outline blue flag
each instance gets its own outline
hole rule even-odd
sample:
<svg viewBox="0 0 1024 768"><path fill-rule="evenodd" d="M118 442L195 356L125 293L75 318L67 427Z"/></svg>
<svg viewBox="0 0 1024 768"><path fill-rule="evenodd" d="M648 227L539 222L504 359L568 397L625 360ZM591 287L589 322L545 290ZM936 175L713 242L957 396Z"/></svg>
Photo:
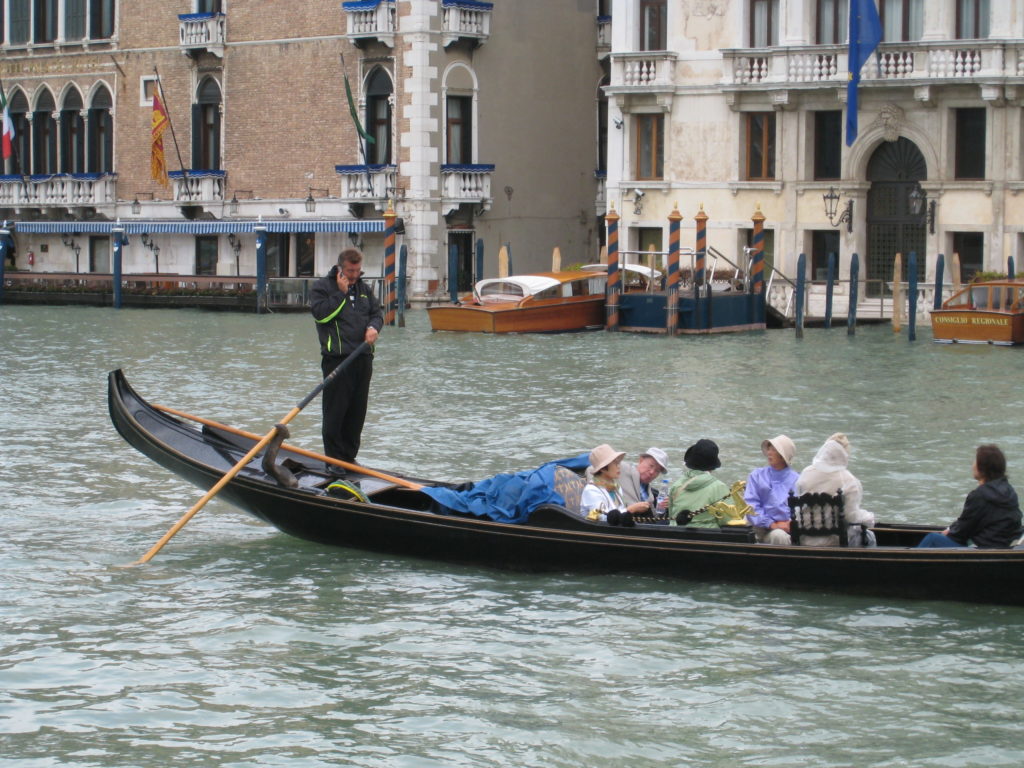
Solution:
<svg viewBox="0 0 1024 768"><path fill-rule="evenodd" d="M861 69L882 39L882 28L875 0L850 0L849 11L849 48L848 61L849 77L847 99L846 146L851 146L857 137L858 129L857 119L858 107L857 95Z"/></svg>

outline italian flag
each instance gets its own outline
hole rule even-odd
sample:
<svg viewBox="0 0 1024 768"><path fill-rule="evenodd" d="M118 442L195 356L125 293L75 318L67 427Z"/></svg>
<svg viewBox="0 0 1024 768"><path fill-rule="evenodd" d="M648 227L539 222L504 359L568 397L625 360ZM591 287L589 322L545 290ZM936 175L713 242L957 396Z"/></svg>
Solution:
<svg viewBox="0 0 1024 768"><path fill-rule="evenodd" d="M12 144L14 136L13 124L10 117L9 109L5 93L0 89L0 108L2 108L2 158L6 160L12 156Z"/></svg>

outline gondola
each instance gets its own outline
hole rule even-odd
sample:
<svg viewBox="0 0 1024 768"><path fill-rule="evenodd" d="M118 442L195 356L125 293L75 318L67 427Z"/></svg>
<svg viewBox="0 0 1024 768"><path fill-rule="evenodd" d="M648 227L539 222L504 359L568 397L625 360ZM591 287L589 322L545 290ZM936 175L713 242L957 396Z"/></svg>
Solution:
<svg viewBox="0 0 1024 768"><path fill-rule="evenodd" d="M259 454L225 486L218 496L287 534L320 544L418 556L443 561L525 571L658 574L698 581L733 582L869 595L1024 605L1024 549L915 549L914 544L935 527L880 523L875 529L877 548L774 546L756 544L746 526L699 529L641 521L631 528L589 521L550 500L535 506L522 523L500 522L441 506L431 493L435 489L457 490L459 486L368 469L349 471L340 485L317 454L287 444L270 447L272 467ZM204 489L211 488L252 449L259 437L147 402L135 392L119 369L108 374L109 411L113 424L127 442L165 468ZM286 467L291 486L282 479L278 467ZM338 485L350 490L335 496Z"/></svg>

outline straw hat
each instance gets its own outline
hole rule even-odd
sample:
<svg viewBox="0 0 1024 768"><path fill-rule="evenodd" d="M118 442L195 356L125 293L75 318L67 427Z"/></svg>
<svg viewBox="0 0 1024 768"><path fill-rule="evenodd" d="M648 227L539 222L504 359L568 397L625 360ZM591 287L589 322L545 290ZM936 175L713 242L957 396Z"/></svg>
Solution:
<svg viewBox="0 0 1024 768"><path fill-rule="evenodd" d="M655 447L651 447L644 452L640 454L641 458L646 456L654 460L658 465L660 469L660 474L665 474L668 470L667 464L668 460L666 452L659 448Z"/></svg>
<svg viewBox="0 0 1024 768"><path fill-rule="evenodd" d="M625 452L617 452L609 444L601 444L592 450L589 455L590 467L590 471L595 474L614 462L621 459L625 456Z"/></svg>
<svg viewBox="0 0 1024 768"><path fill-rule="evenodd" d="M764 454L770 446L776 448L775 449L783 459L787 465L791 465L793 459L796 451L793 441L787 435L779 435L771 439L763 441L761 448Z"/></svg>

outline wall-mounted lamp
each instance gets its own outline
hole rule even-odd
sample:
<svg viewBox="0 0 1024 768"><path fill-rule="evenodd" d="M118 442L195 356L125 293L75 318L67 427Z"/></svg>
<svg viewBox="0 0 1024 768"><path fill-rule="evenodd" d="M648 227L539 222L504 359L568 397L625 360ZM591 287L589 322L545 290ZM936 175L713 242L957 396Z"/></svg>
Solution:
<svg viewBox="0 0 1024 768"><path fill-rule="evenodd" d="M633 199L634 205L633 213L638 216L642 214L643 206L643 199L646 193L642 189L636 188L634 191L634 195Z"/></svg>
<svg viewBox="0 0 1024 768"><path fill-rule="evenodd" d="M148 233L144 232L140 234L140 241L144 247L148 248L153 253L155 261L155 273L159 275L159 257L160 249Z"/></svg>
<svg viewBox="0 0 1024 768"><path fill-rule="evenodd" d="M62 243L64 246L72 250L75 255L76 267L76 273L80 272L79 261L79 257L81 246L75 242L74 237L80 235L78 233L61 234Z"/></svg>
<svg viewBox="0 0 1024 768"><path fill-rule="evenodd" d="M927 195L918 183L909 195L909 205L911 215L918 219L921 225L927 225L929 234L935 234L935 225L937 202L936 200L928 200Z"/></svg>
<svg viewBox="0 0 1024 768"><path fill-rule="evenodd" d="M238 214L239 210L239 202L237 196L237 192L235 192L229 203L228 210L229 215L233 216Z"/></svg>
<svg viewBox="0 0 1024 768"><path fill-rule="evenodd" d="M845 222L848 233L852 232L853 208L854 204L853 199L849 199L842 213L836 218L840 196L836 191L834 187L830 187L829 192L823 195L826 215L832 227L836 227Z"/></svg>
<svg viewBox="0 0 1024 768"><path fill-rule="evenodd" d="M327 196L330 190L308 187L308 195L305 201L305 208L306 212L311 213L315 212L316 208L316 202L312 193L317 192L321 194L321 196Z"/></svg>
<svg viewBox="0 0 1024 768"><path fill-rule="evenodd" d="M241 244L240 240L235 233L228 233L228 242L233 251L236 264L236 275L240 275L240 256Z"/></svg>
<svg viewBox="0 0 1024 768"><path fill-rule="evenodd" d="M141 214L141 203L136 195L136 197L131 204L131 212L133 215L137 215Z"/></svg>

